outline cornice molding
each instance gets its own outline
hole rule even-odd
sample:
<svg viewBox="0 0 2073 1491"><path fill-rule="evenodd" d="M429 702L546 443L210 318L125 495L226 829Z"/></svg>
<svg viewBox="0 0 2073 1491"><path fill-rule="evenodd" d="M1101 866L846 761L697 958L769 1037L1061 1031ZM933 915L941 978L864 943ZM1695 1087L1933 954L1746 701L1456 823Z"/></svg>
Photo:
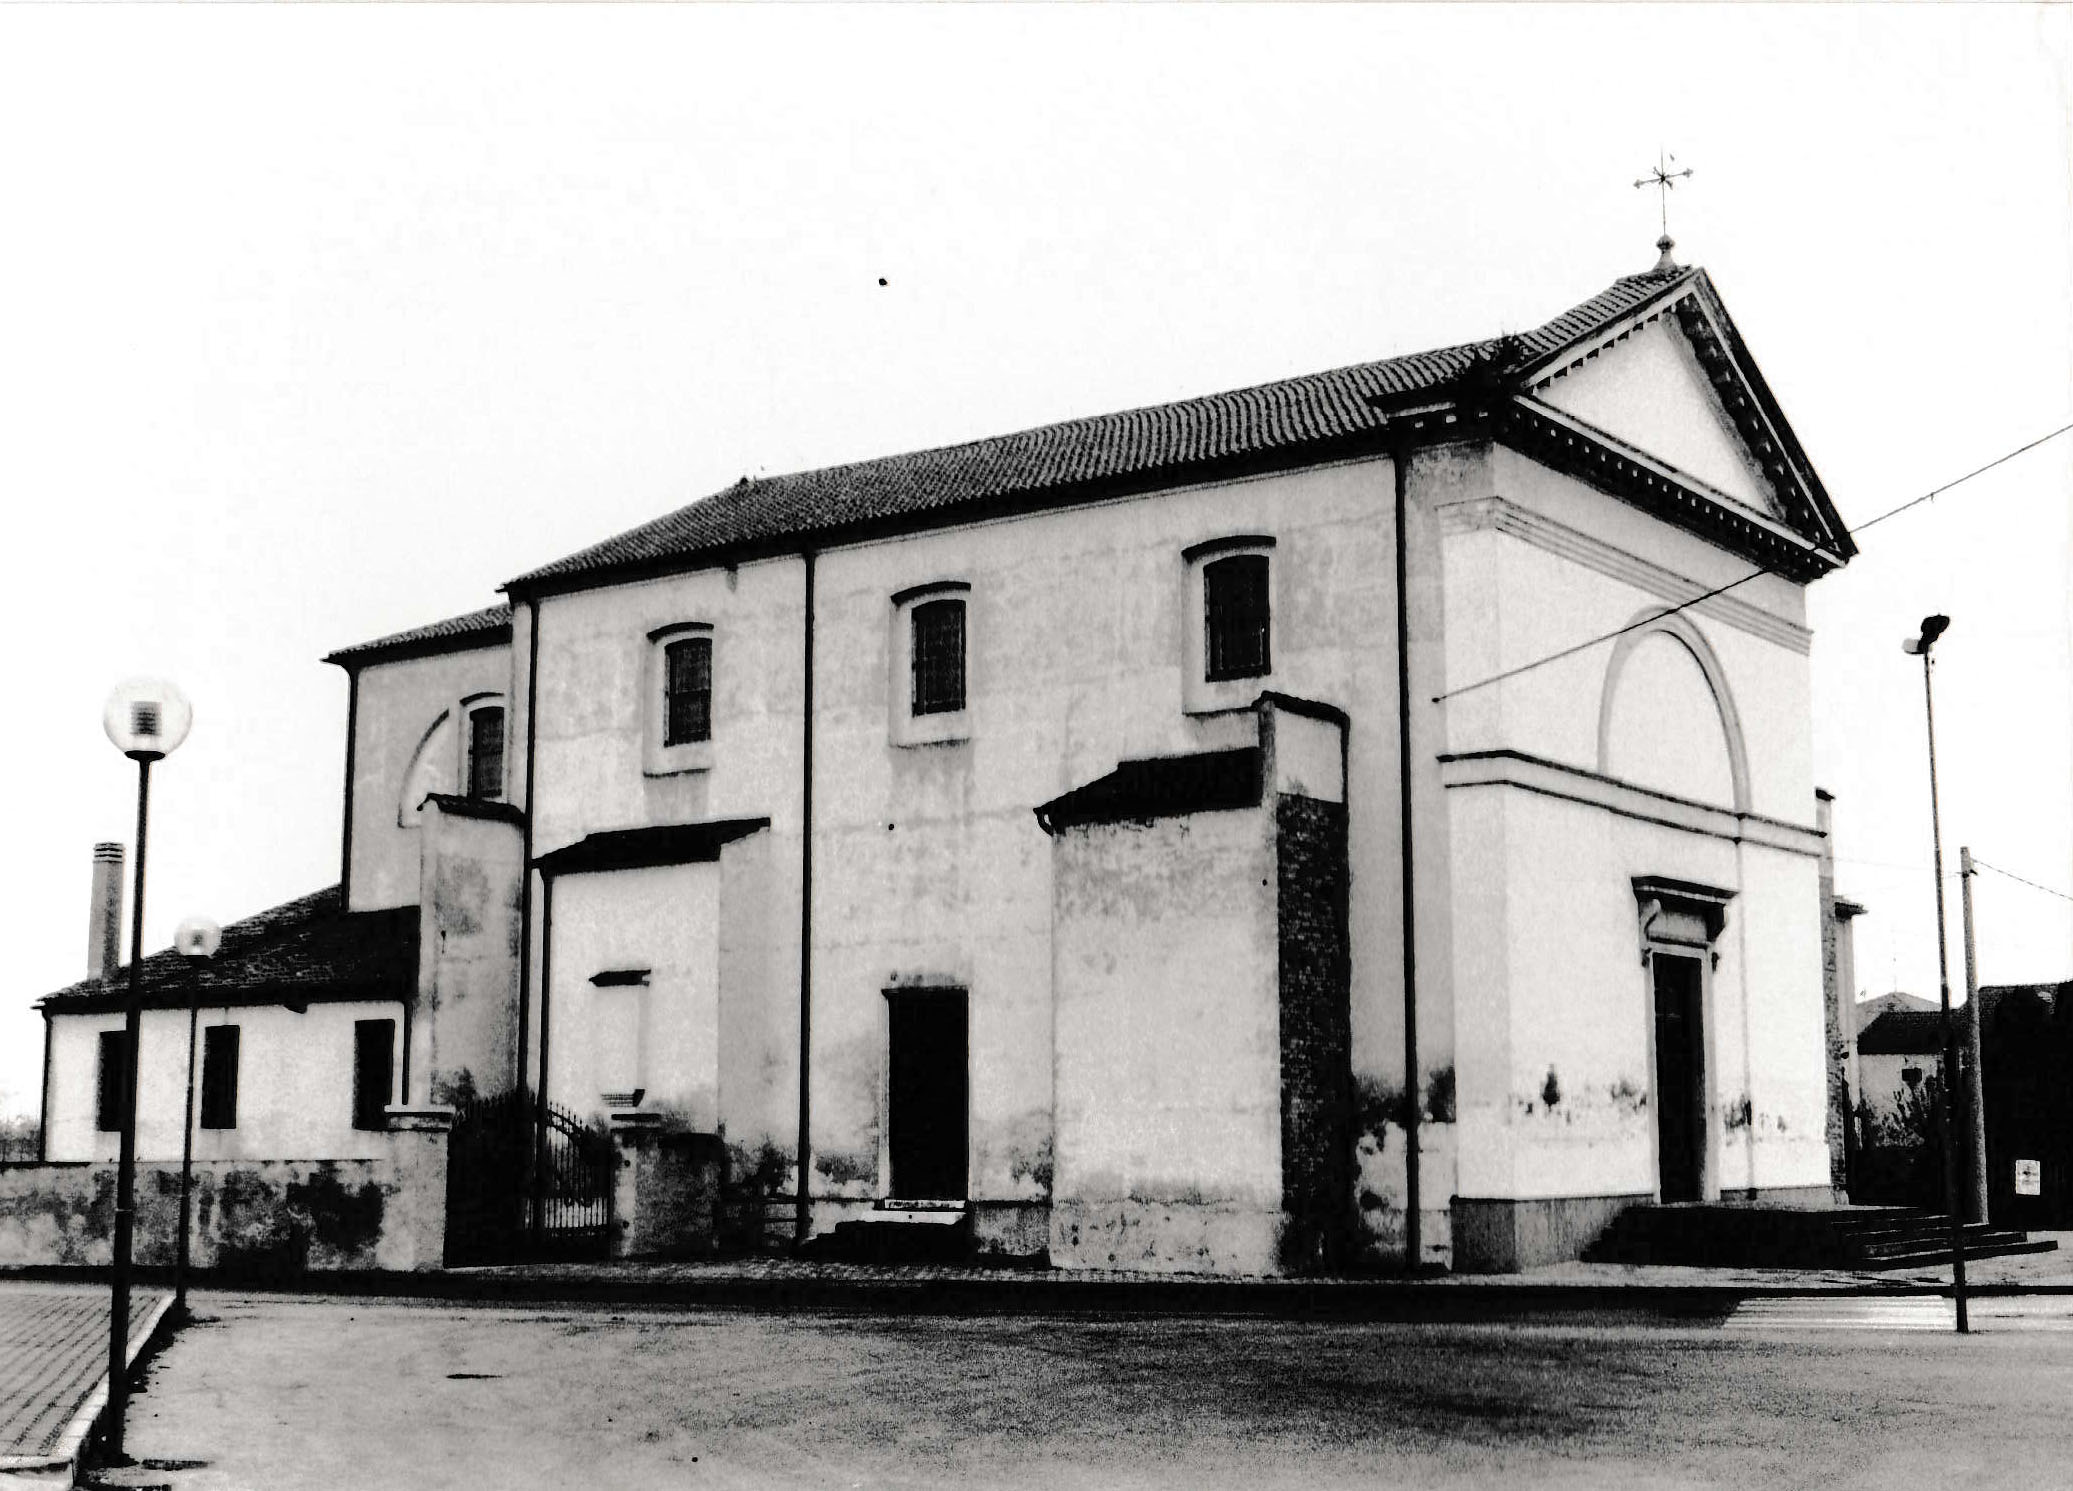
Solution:
<svg viewBox="0 0 2073 1491"><path fill-rule="evenodd" d="M1498 438L1505 444L1553 469L1577 478L1660 519L1687 529L1728 551L1803 585L1841 566L1842 557L1664 461L1567 412L1521 394L1497 414Z"/></svg>
<svg viewBox="0 0 2073 1491"><path fill-rule="evenodd" d="M1504 749L1440 755L1441 784L1448 789L1496 786L1514 788L1598 808L1624 817L1738 843L1747 843L1819 860L1826 838L1818 829L1679 797L1515 750Z"/></svg>
<svg viewBox="0 0 2073 1491"><path fill-rule="evenodd" d="M1678 326L1727 417L1742 440L1748 457L1796 532L1826 535L1816 546L1834 553L1833 564L1840 564L1857 552L1835 514L1760 373L1756 370L1704 271L1693 270L1667 284L1665 294L1598 328L1527 369L1519 391L1528 395L1540 393L1649 325L1667 317Z"/></svg>
<svg viewBox="0 0 2073 1491"><path fill-rule="evenodd" d="M1449 503L1438 510L1443 536L1493 529L1665 600L1803 655L1811 652L1812 631L1728 594L1694 601L1711 588L1499 495Z"/></svg>

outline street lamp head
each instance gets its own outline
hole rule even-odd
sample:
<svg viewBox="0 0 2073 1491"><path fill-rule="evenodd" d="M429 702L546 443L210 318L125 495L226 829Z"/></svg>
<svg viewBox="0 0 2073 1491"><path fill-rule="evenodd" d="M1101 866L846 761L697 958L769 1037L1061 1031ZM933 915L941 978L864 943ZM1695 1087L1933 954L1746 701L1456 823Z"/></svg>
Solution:
<svg viewBox="0 0 2073 1491"><path fill-rule="evenodd" d="M1903 651L1911 655L1923 655L1928 653L1935 643L1951 624L1949 616L1933 615L1923 619L1919 635L1903 642Z"/></svg>
<svg viewBox="0 0 2073 1491"><path fill-rule="evenodd" d="M206 917L191 916L181 922L174 933L174 947L181 956L190 960L205 960L213 957L219 948L222 934L220 926Z"/></svg>
<svg viewBox="0 0 2073 1491"><path fill-rule="evenodd" d="M155 761L171 753L185 740L192 722L192 708L180 690L169 682L153 679L138 679L123 683L111 694L104 709L103 726L111 742L127 756L140 761Z"/></svg>

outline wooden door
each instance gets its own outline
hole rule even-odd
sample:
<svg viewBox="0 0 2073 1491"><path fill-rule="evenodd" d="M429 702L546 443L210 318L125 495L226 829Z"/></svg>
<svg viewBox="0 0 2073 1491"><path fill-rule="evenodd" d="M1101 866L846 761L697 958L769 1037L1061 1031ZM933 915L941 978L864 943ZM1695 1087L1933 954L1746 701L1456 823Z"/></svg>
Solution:
<svg viewBox="0 0 2073 1491"><path fill-rule="evenodd" d="M962 990L906 990L888 994L888 1140L891 1196L900 1200L961 1200L967 1196L968 1113L967 1076L967 1000Z"/></svg>
<svg viewBox="0 0 2073 1491"><path fill-rule="evenodd" d="M1655 1103L1658 1133L1660 1199L1665 1202L1700 1200L1704 1136L1702 974L1699 959L1657 951L1652 959L1655 1033Z"/></svg>

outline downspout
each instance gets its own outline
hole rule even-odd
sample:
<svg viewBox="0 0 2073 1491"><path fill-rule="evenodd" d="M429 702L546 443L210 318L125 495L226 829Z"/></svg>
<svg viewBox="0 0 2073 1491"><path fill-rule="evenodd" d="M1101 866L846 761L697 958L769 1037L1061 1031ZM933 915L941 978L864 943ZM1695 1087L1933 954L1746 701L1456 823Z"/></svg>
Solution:
<svg viewBox="0 0 2073 1491"><path fill-rule="evenodd" d="M1406 530L1409 447L1401 442L1393 450L1395 576L1399 771L1400 859L1404 1017L1404 1121L1406 1152L1406 1209L1405 1268L1414 1274L1422 1263L1419 1045L1417 1036L1415 890L1408 622Z"/></svg>
<svg viewBox="0 0 2073 1491"><path fill-rule="evenodd" d="M540 1062L536 1107L533 1179L532 1234L536 1244L544 1241L549 1109L549 1081L552 921L553 876L542 874L541 949L541 992L542 1010L539 1030Z"/></svg>
<svg viewBox="0 0 2073 1491"><path fill-rule="evenodd" d="M525 782L522 824L520 961L518 993L518 1024L515 1087L522 1088L527 1078L530 1043L530 1005L532 952L534 816L533 808L537 683L541 606L537 596L529 602L528 651L526 687Z"/></svg>
<svg viewBox="0 0 2073 1491"><path fill-rule="evenodd" d="M48 1008L42 1010L44 1030L42 1080L39 1113L37 1164L47 1163L47 1152L49 1139L52 1029L52 1017Z"/></svg>
<svg viewBox="0 0 2073 1491"><path fill-rule="evenodd" d="M340 910L343 914L351 909L350 891L353 839L354 786L357 742L357 708L359 669L348 669L349 688L347 732L344 771L344 796L340 888Z"/></svg>
<svg viewBox="0 0 2073 1491"><path fill-rule="evenodd" d="M800 904L799 1080L796 1161L795 1245L805 1243L811 1224L810 1188L811 1048L812 983L814 674L815 652L815 551L803 550L804 576L802 751L802 880Z"/></svg>

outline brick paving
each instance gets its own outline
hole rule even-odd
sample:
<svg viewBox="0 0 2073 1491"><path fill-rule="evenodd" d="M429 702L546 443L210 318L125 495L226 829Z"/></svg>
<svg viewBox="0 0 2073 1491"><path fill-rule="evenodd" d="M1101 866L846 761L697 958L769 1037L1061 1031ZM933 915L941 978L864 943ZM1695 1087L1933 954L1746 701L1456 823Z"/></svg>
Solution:
<svg viewBox="0 0 2073 1491"><path fill-rule="evenodd" d="M0 1467L12 1460L47 1458L60 1453L66 1430L104 1381L107 1363L110 1300L108 1288L0 1282ZM132 1361L143 1345L167 1295L144 1289L132 1295L130 1349Z"/></svg>

